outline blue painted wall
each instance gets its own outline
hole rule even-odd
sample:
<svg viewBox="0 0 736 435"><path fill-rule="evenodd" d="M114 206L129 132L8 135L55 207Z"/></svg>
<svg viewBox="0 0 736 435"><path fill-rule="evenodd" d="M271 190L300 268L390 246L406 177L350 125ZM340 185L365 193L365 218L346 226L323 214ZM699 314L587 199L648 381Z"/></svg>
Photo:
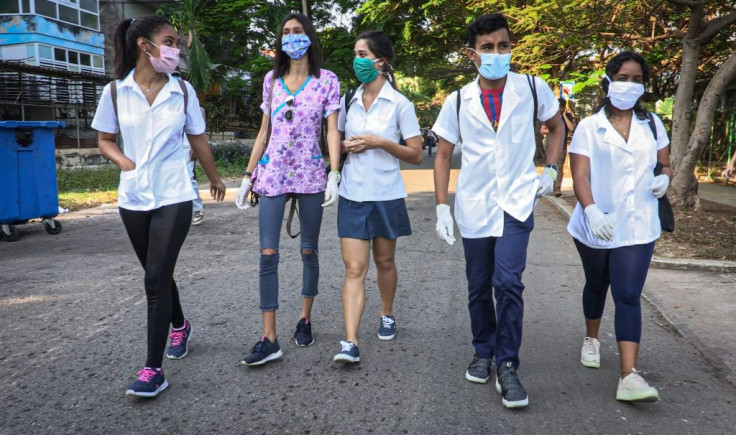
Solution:
<svg viewBox="0 0 736 435"><path fill-rule="evenodd" d="M38 42L83 52L104 55L105 38L101 32L97 32L71 25L50 20L38 15L19 15L15 16L0 16L0 46Z"/></svg>

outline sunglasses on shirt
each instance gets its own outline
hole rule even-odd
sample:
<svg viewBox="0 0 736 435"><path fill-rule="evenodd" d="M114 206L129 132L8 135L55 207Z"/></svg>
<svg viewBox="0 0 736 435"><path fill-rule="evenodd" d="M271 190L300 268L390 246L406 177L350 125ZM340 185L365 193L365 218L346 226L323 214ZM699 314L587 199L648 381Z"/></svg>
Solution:
<svg viewBox="0 0 736 435"><path fill-rule="evenodd" d="M294 118L293 117L294 96L288 96L286 100L285 99L285 103L288 107L284 114L284 118L289 121L290 121Z"/></svg>

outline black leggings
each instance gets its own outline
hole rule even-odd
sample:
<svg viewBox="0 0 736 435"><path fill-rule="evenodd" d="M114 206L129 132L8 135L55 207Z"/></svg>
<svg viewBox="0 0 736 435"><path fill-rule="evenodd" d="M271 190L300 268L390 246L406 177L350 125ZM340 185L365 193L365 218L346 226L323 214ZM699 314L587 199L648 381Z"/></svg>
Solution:
<svg viewBox="0 0 736 435"><path fill-rule="evenodd" d="M144 282L147 299L147 367L161 367L170 324L176 327L184 326L184 317L179 298L178 288L172 278L179 253L190 227L192 215L192 201L188 201L165 206L149 211L135 211L119 208L122 220L137 256L145 271Z"/></svg>

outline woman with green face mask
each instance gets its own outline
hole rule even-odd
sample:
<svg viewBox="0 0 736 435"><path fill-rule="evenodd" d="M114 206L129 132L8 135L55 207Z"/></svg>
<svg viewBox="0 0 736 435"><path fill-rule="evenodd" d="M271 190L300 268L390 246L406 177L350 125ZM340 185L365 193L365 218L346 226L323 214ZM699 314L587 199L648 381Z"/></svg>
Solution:
<svg viewBox="0 0 736 435"><path fill-rule="evenodd" d="M340 342L342 350L334 356L334 362L359 363L358 332L365 302L365 280L369 266L371 247L377 271L377 282L382 302L378 339L391 340L396 336L396 321L394 317L393 306L398 280L394 259L397 238L412 233L404 199L407 195L400 172L400 161L419 165L422 158L422 147L419 127L413 104L396 89L391 67L394 57L391 41L383 32L371 31L359 35L354 47L355 58L353 65L356 76L362 84L353 94L342 99L337 127L345 136L342 147L347 156L342 170L338 211L338 229L345 268L345 279L343 289L343 309L345 322L346 340ZM402 136L406 145L399 145Z"/></svg>

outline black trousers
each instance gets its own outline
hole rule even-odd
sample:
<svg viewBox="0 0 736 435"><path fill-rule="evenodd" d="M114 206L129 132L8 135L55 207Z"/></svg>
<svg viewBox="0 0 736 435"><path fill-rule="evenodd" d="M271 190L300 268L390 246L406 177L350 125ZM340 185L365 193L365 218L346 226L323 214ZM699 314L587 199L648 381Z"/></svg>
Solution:
<svg viewBox="0 0 736 435"><path fill-rule="evenodd" d="M119 208L120 215L136 254L145 271L144 282L147 300L147 367L161 367L170 324L178 328L184 325L184 316L180 302L178 290L173 278L174 271L180 250L190 228L192 215L192 201L188 201L165 206L149 211L136 211Z"/></svg>

